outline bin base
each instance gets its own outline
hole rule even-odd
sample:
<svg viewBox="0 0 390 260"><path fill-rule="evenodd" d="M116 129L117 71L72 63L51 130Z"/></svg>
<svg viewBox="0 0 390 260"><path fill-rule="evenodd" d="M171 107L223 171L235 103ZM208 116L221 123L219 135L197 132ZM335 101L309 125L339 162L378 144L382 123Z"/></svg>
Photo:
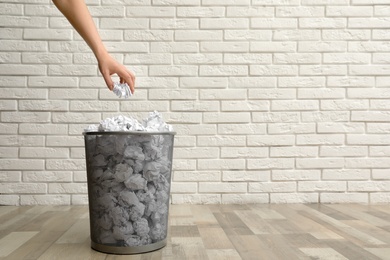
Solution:
<svg viewBox="0 0 390 260"><path fill-rule="evenodd" d="M92 241L91 242L91 248L97 251L99 251L104 253L115 254L123 254L121 255L129 254L133 254L144 253L154 251L163 247L166 246L166 239L165 239L158 242L151 244L141 246L125 247L121 247L104 245L96 243Z"/></svg>

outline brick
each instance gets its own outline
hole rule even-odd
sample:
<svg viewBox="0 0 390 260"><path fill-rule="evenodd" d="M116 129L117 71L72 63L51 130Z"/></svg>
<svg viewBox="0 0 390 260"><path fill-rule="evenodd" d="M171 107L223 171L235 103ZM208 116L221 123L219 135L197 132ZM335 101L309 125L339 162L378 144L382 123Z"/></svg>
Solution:
<svg viewBox="0 0 390 260"><path fill-rule="evenodd" d="M115 18L101 18L100 21L100 28L107 29L148 29L148 19L144 18L123 18L119 19Z"/></svg>
<svg viewBox="0 0 390 260"><path fill-rule="evenodd" d="M199 24L198 19L179 19L175 18L171 19L167 18L151 18L151 29L176 29L174 30L183 29L196 29L199 27L198 22Z"/></svg>
<svg viewBox="0 0 390 260"><path fill-rule="evenodd" d="M72 31L68 29L45 29L39 28L41 29L32 28L28 28L24 30L23 37L24 39L33 40L71 40L72 38Z"/></svg>
<svg viewBox="0 0 390 260"><path fill-rule="evenodd" d="M172 194L172 203L175 204L217 204L221 203L221 195L219 194Z"/></svg>
<svg viewBox="0 0 390 260"><path fill-rule="evenodd" d="M381 157L390 155L390 150L388 146L370 146L369 148L369 152L370 156Z"/></svg>
<svg viewBox="0 0 390 260"><path fill-rule="evenodd" d="M352 191L369 192L377 192L390 191L390 181L348 181L348 191Z"/></svg>
<svg viewBox="0 0 390 260"><path fill-rule="evenodd" d="M236 182L222 183L203 182L199 183L199 192L204 193L211 193L209 192L216 193L242 193L247 191L247 184L245 183L234 183Z"/></svg>
<svg viewBox="0 0 390 260"><path fill-rule="evenodd" d="M273 17L274 15L274 8L270 7L245 6L241 7L237 6L232 7L228 6L227 9L226 16L229 17Z"/></svg>
<svg viewBox="0 0 390 260"><path fill-rule="evenodd" d="M248 75L248 67L245 65L200 65L199 75L202 76L228 76L232 75L237 76L243 76Z"/></svg>
<svg viewBox="0 0 390 260"><path fill-rule="evenodd" d="M370 177L370 170L368 169L323 169L322 175L322 179L325 180L368 180Z"/></svg>
<svg viewBox="0 0 390 260"><path fill-rule="evenodd" d="M297 134L314 133L316 132L316 128L315 124L311 123L302 123L298 124L290 123L274 123L268 125L268 133L271 134Z"/></svg>
<svg viewBox="0 0 390 260"><path fill-rule="evenodd" d="M355 64L359 64L370 63L371 59L371 55L367 53L368 54L360 53L356 54L350 53L352 55L348 55L340 53L324 53L323 55L323 59L324 63L330 63Z"/></svg>
<svg viewBox="0 0 390 260"><path fill-rule="evenodd" d="M71 197L71 205L88 205L88 195L80 195L72 194Z"/></svg>
<svg viewBox="0 0 390 260"><path fill-rule="evenodd" d="M47 185L43 183L8 183L6 184L0 184L0 193L5 194L18 194L41 193L46 193Z"/></svg>
<svg viewBox="0 0 390 260"><path fill-rule="evenodd" d="M384 40L389 39L388 30L384 29L374 29L372 34L372 38L378 40ZM370 32L371 32L371 30L367 30Z"/></svg>
<svg viewBox="0 0 390 260"><path fill-rule="evenodd" d="M235 134L265 134L266 132L266 125L264 124L218 124L218 134L226 135Z"/></svg>
<svg viewBox="0 0 390 260"><path fill-rule="evenodd" d="M55 100L57 101L45 100L20 100L19 103L19 110L29 110L50 111L67 111L68 109L68 102L66 101L61 101Z"/></svg>
<svg viewBox="0 0 390 260"><path fill-rule="evenodd" d="M258 181L265 182L270 180L270 171L223 171L222 180L223 181L234 181L238 182L251 181Z"/></svg>
<svg viewBox="0 0 390 260"><path fill-rule="evenodd" d="M275 181L302 181L317 180L319 181L321 177L321 171L319 170L306 170L296 169L294 170L272 170L272 180Z"/></svg>
<svg viewBox="0 0 390 260"><path fill-rule="evenodd" d="M378 192L374 193L370 193L370 203L383 204L388 204L390 200L390 193L383 192Z"/></svg>
<svg viewBox="0 0 390 260"><path fill-rule="evenodd" d="M265 203L269 203L269 195L267 194L222 194L222 204L252 204Z"/></svg>
<svg viewBox="0 0 390 260"><path fill-rule="evenodd" d="M387 173L389 173L388 169L372 169L372 179L377 179L388 180L390 179L390 175ZM368 173L367 175L369 176L369 171L371 170L367 169ZM366 179L368 179L367 177Z"/></svg>
<svg viewBox="0 0 390 260"><path fill-rule="evenodd" d="M351 114L351 121L360 121L369 122L371 121L376 122L385 122L389 121L390 116L390 112L388 111L352 111Z"/></svg>
<svg viewBox="0 0 390 260"><path fill-rule="evenodd" d="M315 54L307 53L303 54L285 53L276 53L274 54L275 60L274 64L308 64L313 63L311 64L321 63L321 55L319 54Z"/></svg>
<svg viewBox="0 0 390 260"><path fill-rule="evenodd" d="M155 42L151 42L150 44L151 52L154 53L162 53L160 52L167 53L194 53L198 52L199 48L198 43L196 42Z"/></svg>
<svg viewBox="0 0 390 260"><path fill-rule="evenodd" d="M175 125L174 128L177 133L181 135L213 135L217 134L217 127L218 126L209 124L205 125L189 125L177 124L179 125Z"/></svg>
<svg viewBox="0 0 390 260"><path fill-rule="evenodd" d="M285 111L300 110L298 111L307 110L317 110L319 109L319 105L318 101L312 100L298 100L294 101L276 100L272 100L271 103L271 110L274 111Z"/></svg>
<svg viewBox="0 0 390 260"><path fill-rule="evenodd" d="M325 193L325 192L320 194L320 202L323 203L368 203L368 194L362 193Z"/></svg>
<svg viewBox="0 0 390 260"><path fill-rule="evenodd" d="M192 182L190 181L197 182L211 182L220 181L221 179L221 175L220 171L175 171L173 175L173 179L176 183L176 181L185 182Z"/></svg>
<svg viewBox="0 0 390 260"><path fill-rule="evenodd" d="M84 140L83 136L47 136L46 139L46 145L50 147L50 146L61 147L69 147L80 146L84 146Z"/></svg>
<svg viewBox="0 0 390 260"><path fill-rule="evenodd" d="M77 158L75 159L85 158L85 149L83 148L72 147L71 149L71 153L70 158Z"/></svg>
<svg viewBox="0 0 390 260"><path fill-rule="evenodd" d="M48 18L46 17L38 17L18 16L14 16L2 15L0 18L0 26L3 27L17 27L40 28L47 27L48 23Z"/></svg>
<svg viewBox="0 0 390 260"><path fill-rule="evenodd" d="M317 17L313 18L299 18L299 24L300 28L345 28L347 25L347 19L345 18L334 18L320 17ZM352 19L354 18L349 18Z"/></svg>
<svg viewBox="0 0 390 260"><path fill-rule="evenodd" d="M248 40L259 41L263 41L267 40L270 41L272 36L272 31L263 29L259 30L254 29L248 30L242 29L234 30L232 30L227 29L223 31L225 32L224 37L225 40L239 40L244 41Z"/></svg>
<svg viewBox="0 0 390 260"><path fill-rule="evenodd" d="M245 42L201 42L200 49L201 52L247 52L249 49L249 43Z"/></svg>
<svg viewBox="0 0 390 260"><path fill-rule="evenodd" d="M178 6L177 9L177 16L180 17L195 17L193 18L201 17L205 17L209 18L214 17L223 17L225 14L225 8L223 7L214 7L216 6L210 7L203 6L201 7L184 7ZM204 2L203 5L207 5Z"/></svg>
<svg viewBox="0 0 390 260"><path fill-rule="evenodd" d="M178 88L179 83L177 82L180 80L175 77L138 77L137 75L136 82L137 89L138 87L147 88Z"/></svg>
<svg viewBox="0 0 390 260"><path fill-rule="evenodd" d="M269 101L222 101L222 106L221 111L268 111L269 109Z"/></svg>
<svg viewBox="0 0 390 260"><path fill-rule="evenodd" d="M364 133L365 131L365 127L364 123L337 123L327 122L321 123L321 122L317 124L317 132L320 133Z"/></svg>
<svg viewBox="0 0 390 260"><path fill-rule="evenodd" d="M140 5L149 5L151 4L151 0L102 0L102 5L125 5L129 4L137 6Z"/></svg>
<svg viewBox="0 0 390 260"><path fill-rule="evenodd" d="M292 42L274 42L271 44L268 42L263 42L251 42L250 47L250 51L253 52L267 52L265 53L274 52L292 52L296 50L296 43ZM280 66L276 66L274 67L278 67Z"/></svg>
<svg viewBox="0 0 390 260"><path fill-rule="evenodd" d="M256 88L261 86L263 88L275 88L276 86L276 78L270 77L229 77L229 87L232 88Z"/></svg>
<svg viewBox="0 0 390 260"><path fill-rule="evenodd" d="M319 76L326 75L343 75L347 74L347 66L345 65L327 65L321 64L323 65L300 65L300 74L303 75L321 75Z"/></svg>
<svg viewBox="0 0 390 260"><path fill-rule="evenodd" d="M175 146L178 147L192 147L196 145L196 137L194 136L182 136L178 135L176 136L175 137Z"/></svg>
<svg viewBox="0 0 390 260"><path fill-rule="evenodd" d="M364 158L364 160L361 159L363 158L346 158L345 161L345 167L348 168L360 168L364 169L371 168L379 168L377 169L384 168L389 168L390 166L390 162L384 158Z"/></svg>
<svg viewBox="0 0 390 260"><path fill-rule="evenodd" d="M49 148L41 147L43 148L33 147L21 147L20 149L20 153L19 157L22 158L44 158L42 159L49 158L68 158L69 156L69 149L65 148Z"/></svg>
<svg viewBox="0 0 390 260"><path fill-rule="evenodd" d="M337 181L299 181L298 184L298 191L308 192L319 191L331 192L334 191L345 191L347 187L347 182Z"/></svg>
<svg viewBox="0 0 390 260"><path fill-rule="evenodd" d="M205 147L185 148L179 148L179 147L174 149L174 157L177 158L191 159L206 158L218 158L219 154L219 148L209 147L205 148Z"/></svg>
<svg viewBox="0 0 390 260"><path fill-rule="evenodd" d="M326 168L341 168L344 166L344 162L343 158L299 158L297 159L296 160L296 167L299 168Z"/></svg>
<svg viewBox="0 0 390 260"><path fill-rule="evenodd" d="M182 159L175 159L177 160L173 160L173 164L172 168L175 170L188 170L192 171L196 169L196 160Z"/></svg>
<svg viewBox="0 0 390 260"><path fill-rule="evenodd" d="M50 113L48 112L1 112L1 120L4 122L38 122L42 123L46 122L50 122Z"/></svg>
<svg viewBox="0 0 390 260"><path fill-rule="evenodd" d="M319 197L318 193L271 193L270 196L270 203L280 204L283 203L301 203L305 204L310 203L319 203Z"/></svg>
<svg viewBox="0 0 390 260"><path fill-rule="evenodd" d="M2 35L2 39L20 39L21 41L23 33L23 29L21 27L20 29L16 28L0 28L0 35Z"/></svg>
<svg viewBox="0 0 390 260"><path fill-rule="evenodd" d="M218 40L222 40L223 36L223 31L221 30L177 30L179 31L175 31L175 40L178 41L207 41Z"/></svg>
<svg viewBox="0 0 390 260"><path fill-rule="evenodd" d="M326 29L322 30L322 36L324 40L369 40L370 38L370 30L366 30L362 29L359 30L355 29L351 29L347 28L349 29L336 29L338 30Z"/></svg>
<svg viewBox="0 0 390 260"><path fill-rule="evenodd" d="M70 111L118 111L119 109L119 103L117 102L103 101L79 101L75 100L70 102Z"/></svg>
<svg viewBox="0 0 390 260"><path fill-rule="evenodd" d="M150 65L149 70L150 75L153 76L193 76L197 75L198 71L198 67L197 66L189 65L168 65L170 66L162 65Z"/></svg>
<svg viewBox="0 0 390 260"><path fill-rule="evenodd" d="M295 89L260 89L262 90L256 89L249 89L248 99L293 99L296 97L296 93Z"/></svg>
<svg viewBox="0 0 390 260"><path fill-rule="evenodd" d="M195 76L197 77L181 77L180 80L180 87L183 88L226 88L228 85L228 78L226 77L199 77Z"/></svg>
<svg viewBox="0 0 390 260"><path fill-rule="evenodd" d="M301 6L295 7L285 6L287 7L276 7L276 17L309 17L324 16L325 11L324 7Z"/></svg>
<svg viewBox="0 0 390 260"><path fill-rule="evenodd" d="M257 0L253 0L252 3L253 5L270 6L277 6L279 5L284 6L295 5L299 5L299 0L275 0L271 1Z"/></svg>
<svg viewBox="0 0 390 260"><path fill-rule="evenodd" d="M221 170L230 169L228 170L237 169L244 169L245 167L245 160L243 159L198 159L198 169L203 170L210 170L223 169Z"/></svg>
<svg viewBox="0 0 390 260"><path fill-rule="evenodd" d="M23 181L26 182L70 182L72 178L72 174L70 172L66 171L23 171Z"/></svg>
<svg viewBox="0 0 390 260"><path fill-rule="evenodd" d="M70 205L70 195L21 195L20 202L21 205Z"/></svg>
<svg viewBox="0 0 390 260"><path fill-rule="evenodd" d="M65 124L37 124L23 123L19 125L19 133L22 134L30 134L37 135L35 134L46 135L50 135L67 134L68 130L68 126Z"/></svg>
<svg viewBox="0 0 390 260"><path fill-rule="evenodd" d="M87 182L87 173L84 171L73 171L73 181L76 182Z"/></svg>
<svg viewBox="0 0 390 260"><path fill-rule="evenodd" d="M347 42L345 41L320 41L322 42L314 41L301 41L299 42L298 43L298 52L316 52L314 53L323 52L346 52L347 50Z"/></svg>
<svg viewBox="0 0 390 260"><path fill-rule="evenodd" d="M347 134L347 144L352 145L386 145L390 144L390 140L387 137L387 135L381 134L372 134L368 135L364 134Z"/></svg>
<svg viewBox="0 0 390 260"><path fill-rule="evenodd" d="M300 88L324 87L325 87L325 78L323 77L319 77L313 76L315 77L309 77L301 76L299 77L282 77L278 79L279 87L282 88L291 88L295 87Z"/></svg>
<svg viewBox="0 0 390 260"><path fill-rule="evenodd" d="M299 146L297 147L270 147L270 157L317 157L318 155L318 147L304 146Z"/></svg>
<svg viewBox="0 0 390 260"><path fill-rule="evenodd" d="M156 110L160 112L164 112L169 111L169 102L167 101L147 101L149 102L141 101L134 101L130 102L121 102L120 107L120 111L124 112L125 111L131 112L132 111L151 111ZM174 111L173 108L172 111Z"/></svg>
<svg viewBox="0 0 390 260"><path fill-rule="evenodd" d="M17 4L0 3L0 14L3 15L23 15L23 5Z"/></svg>
<svg viewBox="0 0 390 260"><path fill-rule="evenodd" d="M257 169L261 170L274 169L289 169L294 167L294 159L286 158L268 158L266 159L247 159L247 169L253 170Z"/></svg>
<svg viewBox="0 0 390 260"><path fill-rule="evenodd" d="M195 182L182 182L184 183L177 182L173 182L171 188L171 192L176 194L179 193L196 193L198 188L197 187L197 183Z"/></svg>
<svg viewBox="0 0 390 260"><path fill-rule="evenodd" d="M268 149L265 147L221 147L221 152L220 157L223 158L251 158L268 157Z"/></svg>
<svg viewBox="0 0 390 260"><path fill-rule="evenodd" d="M145 7L136 7L134 6L130 8L127 8L126 13L127 16L134 17L174 17L175 13L175 8L173 7L149 7L151 6Z"/></svg>
<svg viewBox="0 0 390 260"><path fill-rule="evenodd" d="M49 96L50 99L67 99L65 100L74 99L97 99L98 95L98 94L97 90L81 89L68 89L62 88L60 89L50 89Z"/></svg>
<svg viewBox="0 0 390 260"><path fill-rule="evenodd" d="M13 100L0 100L0 110L3 111L8 111L6 110L10 111L17 110L17 102Z"/></svg>
<svg viewBox="0 0 390 260"><path fill-rule="evenodd" d="M45 65L30 65L22 64L0 64L0 75L23 75L21 76L28 75L44 75L46 74L47 66Z"/></svg>
<svg viewBox="0 0 390 260"><path fill-rule="evenodd" d="M83 159L46 159L46 169L49 170L85 170L85 160Z"/></svg>
<svg viewBox="0 0 390 260"><path fill-rule="evenodd" d="M245 18L201 18L200 21L200 28L203 29L248 29L249 27L249 19Z"/></svg>
<svg viewBox="0 0 390 260"><path fill-rule="evenodd" d="M279 18L275 19L273 16L272 18L251 18L251 27L254 28L276 29L283 28L296 28L298 25L298 20L294 18ZM301 23L300 21L300 25L301 27ZM302 19L304 18L299 18Z"/></svg>
<svg viewBox="0 0 390 260"><path fill-rule="evenodd" d="M224 62L227 63L235 64L239 63L256 64L264 64L271 63L272 58L271 55L267 54L263 54L251 53L250 54L244 53L236 54L230 53L226 53L224 56Z"/></svg>
<svg viewBox="0 0 390 260"><path fill-rule="evenodd" d="M292 192L296 191L297 187L295 186L297 186L295 182L262 182L260 183L249 183L249 192L253 193L256 192Z"/></svg>
<svg viewBox="0 0 390 260"><path fill-rule="evenodd" d="M314 41L314 40L318 41L322 38L321 37L320 31L316 30L311 30L307 29L303 30L297 29L279 29L275 31L273 36L273 40L280 40L289 41L293 40L300 41Z"/></svg>
<svg viewBox="0 0 390 260"><path fill-rule="evenodd" d="M277 146L294 145L295 143L295 136L293 135L249 135L247 138L247 145L250 146Z"/></svg>
<svg viewBox="0 0 390 260"><path fill-rule="evenodd" d="M24 87L26 86L27 78L28 77L18 76L3 76L1 77L0 78L0 86L3 87ZM0 97L2 95L1 91L0 93Z"/></svg>
<svg viewBox="0 0 390 260"><path fill-rule="evenodd" d="M303 122L345 122L350 120L349 112L347 111L317 111L311 112L301 112L302 123Z"/></svg>
<svg viewBox="0 0 390 260"><path fill-rule="evenodd" d="M124 40L127 41L152 41L150 42L157 41L172 41L173 39L173 30L124 30ZM177 32L178 33L179 32L175 31L175 36Z"/></svg>
<svg viewBox="0 0 390 260"><path fill-rule="evenodd" d="M218 89L204 89L206 90L201 89L200 92L200 99L211 100L227 100L231 99L235 100L240 99L246 99L247 95L247 94L246 90L234 90L226 89L222 90Z"/></svg>
<svg viewBox="0 0 390 260"><path fill-rule="evenodd" d="M342 134L307 134L305 135L297 135L297 140L296 140L298 145L340 145L344 144L344 135Z"/></svg>
<svg viewBox="0 0 390 260"><path fill-rule="evenodd" d="M335 146L321 146L320 149L320 156L331 157L364 157L368 155L368 152L366 147L358 146L349 146L345 147Z"/></svg>
<svg viewBox="0 0 390 260"><path fill-rule="evenodd" d="M48 186L49 193L61 193L70 194L87 193L87 184L85 183L49 183L49 188Z"/></svg>
<svg viewBox="0 0 390 260"><path fill-rule="evenodd" d="M125 57L124 63L127 64L169 64L171 63L172 55L168 54L126 54Z"/></svg>
<svg viewBox="0 0 390 260"><path fill-rule="evenodd" d="M219 111L219 102L217 101L173 101L175 100L171 101L171 110L174 111Z"/></svg>
<svg viewBox="0 0 390 260"><path fill-rule="evenodd" d="M388 123L367 123L367 133L388 133L389 130L390 132L390 124Z"/></svg>
<svg viewBox="0 0 390 260"><path fill-rule="evenodd" d="M56 77L50 76L52 77L42 76L30 76L28 79L28 86L31 87L40 87L44 88L49 87L51 88L56 87L66 87L68 88L73 87L77 87L78 85L78 78L76 77Z"/></svg>
<svg viewBox="0 0 390 260"><path fill-rule="evenodd" d="M125 13L125 7L123 6L89 6L88 8L90 13L92 17L123 17Z"/></svg>
<svg viewBox="0 0 390 260"><path fill-rule="evenodd" d="M5 170L26 170L24 169L39 170L44 169L44 160L34 159L25 159L21 160L17 159L0 159L0 169Z"/></svg>
<svg viewBox="0 0 390 260"><path fill-rule="evenodd" d="M200 0L152 0L152 4L155 5L172 5L174 6L179 5L179 6L183 5L187 6L187 5L191 6L195 5L200 5Z"/></svg>
<svg viewBox="0 0 390 260"><path fill-rule="evenodd" d="M21 63L21 54L19 53L9 53L5 52L1 53L0 51L0 63L9 63L7 64L14 63Z"/></svg>
<svg viewBox="0 0 390 260"><path fill-rule="evenodd" d="M348 100L321 100L321 109L324 110L365 110L369 108L369 104L368 100L360 99L350 99Z"/></svg>
<svg viewBox="0 0 390 260"><path fill-rule="evenodd" d="M222 63L222 54L202 54L198 53L200 54L175 54L174 57L174 63L177 64L218 64Z"/></svg>
<svg viewBox="0 0 390 260"><path fill-rule="evenodd" d="M49 27L52 28L62 28L71 29L72 27L68 20L64 17L49 17Z"/></svg>
<svg viewBox="0 0 390 260"><path fill-rule="evenodd" d="M186 123L199 124L201 121L201 117L202 117L201 113L193 112L195 113L185 113L177 112L173 112L171 113L165 113L164 116L164 120L168 123Z"/></svg>
<svg viewBox="0 0 390 260"><path fill-rule="evenodd" d="M197 90L176 90L174 89L170 90L166 90L152 89L150 90L149 91L149 99L168 100L176 100L180 99L185 100L193 100L197 98L198 92Z"/></svg>
<svg viewBox="0 0 390 260"><path fill-rule="evenodd" d="M21 172L19 171L6 171L2 170L1 172L0 170L0 179L1 183L8 182L20 182L21 180Z"/></svg>
<svg viewBox="0 0 390 260"><path fill-rule="evenodd" d="M266 122L271 123L275 123L275 122L279 123L294 122L298 122L299 120L299 113L297 112L252 112L252 122L256 122L255 123L259 122L264 123Z"/></svg>
<svg viewBox="0 0 390 260"><path fill-rule="evenodd" d="M45 138L44 136L35 136L37 135L32 136L14 135L1 135L0 141L0 145L5 146L36 146L40 147L44 146Z"/></svg>
<svg viewBox="0 0 390 260"><path fill-rule="evenodd" d="M244 112L227 112L216 114L218 113L208 112L204 112L203 115L203 122L206 123L230 123L228 122L235 123L249 123L250 121L250 113Z"/></svg>
<svg viewBox="0 0 390 260"><path fill-rule="evenodd" d="M88 65L49 65L48 68L48 75L59 76L65 75L72 76L89 76L96 75L97 73L97 68L96 66Z"/></svg>
<svg viewBox="0 0 390 260"><path fill-rule="evenodd" d="M0 157L3 158L17 158L18 156L18 148L14 147L0 147Z"/></svg>
<svg viewBox="0 0 390 260"><path fill-rule="evenodd" d="M95 123L100 121L101 117L100 113L87 113L67 112L53 112L52 115L52 122L57 123L73 123L77 122L81 123Z"/></svg>

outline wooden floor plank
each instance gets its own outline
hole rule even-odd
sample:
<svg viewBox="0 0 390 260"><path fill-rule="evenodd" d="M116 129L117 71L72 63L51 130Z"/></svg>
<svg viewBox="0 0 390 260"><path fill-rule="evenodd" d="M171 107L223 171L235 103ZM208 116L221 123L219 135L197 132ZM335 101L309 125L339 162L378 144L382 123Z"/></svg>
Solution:
<svg viewBox="0 0 390 260"><path fill-rule="evenodd" d="M390 234L389 205L331 204L322 205L316 204L257 204L253 205L171 205L170 210L167 245L161 249L143 254L129 255L117 255L98 252L90 248L88 206L42 206L0 207L0 260L67 259L119 260L123 259L138 260L213 260L270 259L274 260L297 259L338 259L369 260L390 259Z"/></svg>

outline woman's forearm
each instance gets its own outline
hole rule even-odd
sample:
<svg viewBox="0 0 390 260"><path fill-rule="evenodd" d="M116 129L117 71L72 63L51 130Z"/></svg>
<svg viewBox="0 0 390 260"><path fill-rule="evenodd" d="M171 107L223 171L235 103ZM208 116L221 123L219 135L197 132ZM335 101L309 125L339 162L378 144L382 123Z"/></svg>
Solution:
<svg viewBox="0 0 390 260"><path fill-rule="evenodd" d="M87 7L84 0L53 0L53 2L56 6L61 12L68 20L75 29L81 36L89 46L95 55L98 61L104 58L108 54L103 44Z"/></svg>

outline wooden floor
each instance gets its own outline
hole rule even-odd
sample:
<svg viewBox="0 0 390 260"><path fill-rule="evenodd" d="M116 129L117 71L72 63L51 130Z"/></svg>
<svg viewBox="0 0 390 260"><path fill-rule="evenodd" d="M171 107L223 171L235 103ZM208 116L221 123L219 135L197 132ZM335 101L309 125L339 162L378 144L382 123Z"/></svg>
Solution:
<svg viewBox="0 0 390 260"><path fill-rule="evenodd" d="M0 259L20 260L25 259L83 259L104 260L123 259L179 259L208 259L213 260L224 259L289 259L363 259L390 259L390 205L330 204L264 204L260 205L170 205L170 223L168 243L164 248L150 253L135 255L109 255L97 252L90 248L88 209L86 206L0 206Z"/></svg>

